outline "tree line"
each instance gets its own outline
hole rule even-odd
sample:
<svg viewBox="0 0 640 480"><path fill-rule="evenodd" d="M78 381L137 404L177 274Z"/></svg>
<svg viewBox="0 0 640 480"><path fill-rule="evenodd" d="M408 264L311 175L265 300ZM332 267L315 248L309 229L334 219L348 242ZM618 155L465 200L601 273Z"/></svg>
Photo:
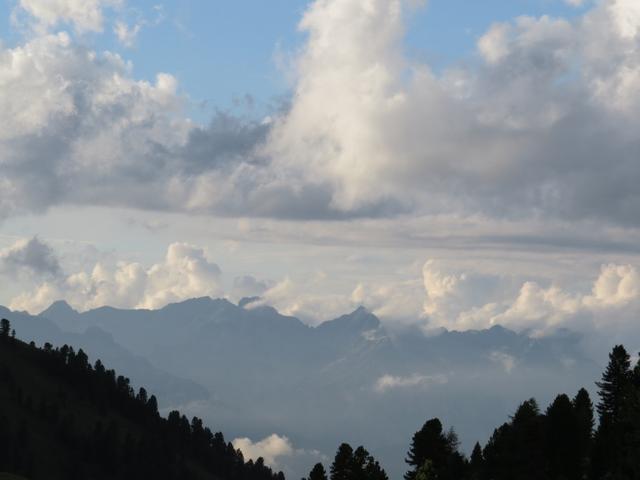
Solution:
<svg viewBox="0 0 640 480"><path fill-rule="evenodd" d="M262 458L246 461L241 453L220 433L214 433L197 417L190 419L173 410L166 419L159 415L156 397L148 394L144 388L134 391L128 379L105 367L99 359L92 366L82 349L77 351L66 345L55 349L49 342L39 349L33 342L28 345L16 339L8 320L2 319L0 323L0 471L19 474L32 480L47 479L84 480L89 479L142 479L175 480L217 479L234 480L284 480L284 474L271 471Z"/></svg>
<svg viewBox="0 0 640 480"><path fill-rule="evenodd" d="M128 379L108 369L98 360L91 366L86 353L65 345L57 349L47 343L41 348L17 340L7 319L0 320L0 470L21 474L31 479L128 479L141 478L166 479L285 480L282 472L275 473L260 459L247 461L221 433L214 433L197 417L190 419L173 410L165 419L159 415L157 399L143 388L135 392ZM496 429L483 447L477 442L469 458L460 451L458 438L453 428L447 430L438 418L429 419L413 436L405 460L409 467L403 480L640 480L640 360L632 367L630 355L621 344L610 352L608 364L597 385L599 400L595 408L586 389L580 389L573 398L561 393L543 412L534 398L524 401L507 421ZM355 448L345 442L339 446L328 472L321 463L315 465L306 480L389 480L386 472L377 460L362 446Z"/></svg>
<svg viewBox="0 0 640 480"><path fill-rule="evenodd" d="M640 480L640 359L632 369L630 355L621 344L612 349L601 381L597 382L599 401L596 406L598 417L597 427L592 401L587 390L582 389L572 398L565 394L558 395L545 411L541 411L535 398L524 401L509 420L495 430L484 447L477 443L468 459L459 449L458 437L453 429L446 430L438 418L430 419L414 434L405 460L409 467L403 480ZM354 451L349 444L341 444L328 473L320 462L315 465L306 480L387 480L387 474L362 446Z"/></svg>

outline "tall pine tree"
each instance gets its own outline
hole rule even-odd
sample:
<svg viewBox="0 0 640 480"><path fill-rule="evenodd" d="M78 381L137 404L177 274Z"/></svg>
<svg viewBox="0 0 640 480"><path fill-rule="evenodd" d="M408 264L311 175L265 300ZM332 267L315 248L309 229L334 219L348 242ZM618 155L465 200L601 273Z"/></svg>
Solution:
<svg viewBox="0 0 640 480"><path fill-rule="evenodd" d="M321 463L317 463L312 469L309 475L308 480L327 480L327 475L324 467Z"/></svg>

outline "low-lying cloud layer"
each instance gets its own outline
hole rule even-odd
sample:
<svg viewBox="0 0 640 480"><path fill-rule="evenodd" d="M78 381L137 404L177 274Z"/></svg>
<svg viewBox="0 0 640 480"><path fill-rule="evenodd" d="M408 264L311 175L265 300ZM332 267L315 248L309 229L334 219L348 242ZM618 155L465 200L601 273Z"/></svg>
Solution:
<svg viewBox="0 0 640 480"><path fill-rule="evenodd" d="M314 219L387 216L410 211L463 214L481 213L490 217L592 219L605 223L638 226L640 168L637 159L640 112L639 5L633 0L603 0L575 19L519 17L511 22L494 24L477 42L477 59L439 73L405 55L403 48L406 21L419 2L407 0L317 0L309 6L299 26L308 39L292 64L294 84L290 105L262 122L220 114L207 126L198 126L186 118L176 79L170 73L160 73L154 83L133 79L131 66L115 52L97 53L76 43L75 34L59 30L69 25L74 32L106 31L105 8L119 9L123 2L112 0L85 2L20 0L13 15L37 26L23 44L0 48L0 106L6 114L0 132L0 216L43 210L55 204L88 204L233 215ZM131 31L114 27L125 42L131 39Z"/></svg>
<svg viewBox="0 0 640 480"><path fill-rule="evenodd" d="M169 303L196 297L208 296L215 297L222 295L219 267L208 259L204 250L187 244L176 243L169 246L164 260L147 268L138 263L118 262L114 264L98 263L89 270L72 273L40 284L34 291L20 295L11 302L11 308L36 312L41 311L56 300L65 299L75 307L82 310L104 306L127 308L159 308ZM7 250L10 252L16 250L19 245Z"/></svg>
<svg viewBox="0 0 640 480"><path fill-rule="evenodd" d="M235 302L246 296L259 296L247 308L263 305L273 306L283 313L296 316L311 324L334 318L363 305L380 317L391 329L417 325L427 332L443 328L450 330L482 329L497 325L533 335L544 335L565 328L581 332L634 331L640 306L640 269L632 264L605 264L586 282L579 277L559 282L553 277L532 279L507 273L493 274L469 268L465 270L442 261L427 260L417 277L410 268L397 280L362 281L342 289L329 288L334 281L331 275L320 273L305 277L261 280L249 274L225 281L225 275L203 248L182 243L170 244L163 260L151 265L105 259L80 271L65 273L53 249L38 239L20 240L0 253L0 273L9 278L21 269L28 271L34 289L17 296L10 302L10 308L38 313L57 300L64 299L81 311L106 305L125 308L160 308L169 303L203 296L226 297ZM378 389L424 384L432 378L384 378ZM494 360L504 365L506 371L514 367L498 351Z"/></svg>
<svg viewBox="0 0 640 480"><path fill-rule="evenodd" d="M405 377L400 376L384 375L377 380L374 387L375 391L379 393L384 393L391 390L400 389L423 388L428 388L429 385L439 385L447 383L448 379L446 375L428 375L415 374Z"/></svg>

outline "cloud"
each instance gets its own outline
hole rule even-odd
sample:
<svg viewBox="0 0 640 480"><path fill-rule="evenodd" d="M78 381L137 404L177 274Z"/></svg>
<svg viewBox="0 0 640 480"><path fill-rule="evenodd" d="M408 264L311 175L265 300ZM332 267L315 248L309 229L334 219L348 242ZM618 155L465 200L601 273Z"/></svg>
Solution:
<svg viewBox="0 0 640 480"><path fill-rule="evenodd" d="M77 203L110 205L125 204L161 208L167 203L166 186L168 179L159 174L170 161L164 152L185 140L190 122L174 118L171 113L178 110L181 102L176 93L177 85L175 78L167 74L158 74L155 83L131 80L129 65L117 55L110 53L101 55L74 45L70 36L63 32L38 37L16 48L0 50L0 106L6 115L0 131L0 174L4 188L0 194L0 217L41 210L60 203Z"/></svg>
<svg viewBox="0 0 640 480"><path fill-rule="evenodd" d="M363 305L380 318L391 320L394 326L414 325L421 317L421 309L424 296L424 290L419 279L410 279L402 281L372 282L361 282L351 293L351 301L354 306Z"/></svg>
<svg viewBox="0 0 640 480"><path fill-rule="evenodd" d="M122 21L117 21L114 26L114 32L121 44L129 48L133 47L136 41L138 35L143 25L137 23L131 26L131 27Z"/></svg>
<svg viewBox="0 0 640 480"><path fill-rule="evenodd" d="M89 271L80 271L55 280L43 282L35 291L16 296L10 303L11 308L36 313L44 309L56 300L64 299L80 311L107 305L122 308L159 308L169 303L204 296L218 297L221 293L220 280L221 272L218 266L208 259L203 249L182 243L175 243L169 246L164 261L147 268L138 263L119 262L115 264L98 263Z"/></svg>
<svg viewBox="0 0 640 480"><path fill-rule="evenodd" d="M582 332L597 330L604 333L614 326L622 330L633 328L640 304L640 275L636 266L608 264L602 266L600 272L593 281L590 292L575 288L564 288L552 282L547 287L535 281L525 281L512 296L513 282L503 277L494 278L495 289L483 299L475 287L467 290L456 282L450 282L442 295L434 302L428 291L424 312L430 326L459 330L485 328L495 325L501 325L520 332L527 331L534 335L545 335L563 327ZM432 262L426 262L425 267L425 285L429 284L428 278L433 276ZM446 278L461 278L461 274L452 272L442 275Z"/></svg>
<svg viewBox="0 0 640 480"><path fill-rule="evenodd" d="M231 297L238 301L243 298L258 297L264 294L269 288L269 284L265 281L261 281L250 275L243 275L234 279L231 293Z"/></svg>
<svg viewBox="0 0 640 480"><path fill-rule="evenodd" d="M563 218L598 218L606 222L636 223L631 213L637 207L635 181L629 183L627 175L640 176L633 152L637 146L633 134L640 112L635 104L623 100L637 97L637 39L632 35L637 27L637 1L605 0L576 20L523 17L493 26L477 43L484 63L479 66L457 67L437 76L427 65L415 63L403 54L404 17L408 14L405 1L315 1L306 13L300 27L308 34L308 41L296 63L297 82L290 112L275 123L269 147L278 164L302 177L328 180L333 188L332 205L347 211L390 197L409 199L421 210L479 212L494 216L533 215L538 212ZM606 57L599 55L604 36L612 49Z"/></svg>
<svg viewBox="0 0 640 480"><path fill-rule="evenodd" d="M293 93L287 106L275 109L264 122L220 111L208 126L196 126L185 115L176 78L163 72L153 83L134 79L131 65L113 52L100 54L78 45L71 33L50 33L58 23L72 24L77 31L101 31L104 23L103 9L119 6L117 1L21 0L20 9L48 27L14 48L0 48L0 106L9 119L0 128L0 217L44 210L53 205L81 204L204 213L213 215L287 218L300 220L395 216L402 213L480 215L490 219L559 219L638 227L640 169L636 160L640 114L640 67L638 63L640 8L634 0L603 0L572 19L522 17L493 25L478 41L478 61L460 62L440 73L406 55L403 47L407 22L418 2L406 0L317 0L309 5L299 25L307 40L293 62ZM126 45L133 42L139 23L118 21L115 32Z"/></svg>
<svg viewBox="0 0 640 480"><path fill-rule="evenodd" d="M352 216L331 208L331 190L325 182L302 184L294 182L271 165L271 161L258 151L272 126L267 122L255 121L218 111L207 127L196 126L185 116L177 79L168 73L159 73L153 83L132 78L132 65L117 54L110 52L98 53L77 44L70 33L60 32L36 35L14 48L0 48L0 105L7 118L0 128L0 218L44 211L54 205L91 205L212 214L224 216L245 216L299 218L331 218ZM384 215L388 210L368 209L352 215Z"/></svg>
<svg viewBox="0 0 640 480"><path fill-rule="evenodd" d="M447 383L448 379L446 375L426 375L414 374L409 376L402 376L384 375L377 380L374 387L374 390L379 393L384 393L390 390L417 388L424 388L433 385L439 385Z"/></svg>
<svg viewBox="0 0 640 480"><path fill-rule="evenodd" d="M92 32L99 32L103 30L103 24L104 20L103 11L106 7L117 7L123 4L123 0L19 0L19 7L31 16L40 28L51 28L63 22L73 25L75 29L81 32L91 31Z"/></svg>
<svg viewBox="0 0 640 480"><path fill-rule="evenodd" d="M25 271L32 275L56 277L63 273L58 259L52 248L37 237L30 238L32 239L18 241L13 245L0 251L0 272L5 274L12 275L20 274Z"/></svg>
<svg viewBox="0 0 640 480"><path fill-rule="evenodd" d="M294 455L295 451L291 442L287 437L274 434L254 443L250 438L237 438L232 441L233 446L237 449L241 450L246 460L250 459L255 461L261 456L267 465L278 468L278 458L283 457L289 457Z"/></svg>
<svg viewBox="0 0 640 480"><path fill-rule="evenodd" d="M354 304L348 296L339 292L330 292L323 288L328 280L323 272L318 272L303 281L294 282L290 277L286 277L269 288L260 296L260 300L250 304L248 308L254 308L263 305L269 305L286 315L295 316L310 324L317 324L337 317L356 308Z"/></svg>
<svg viewBox="0 0 640 480"><path fill-rule="evenodd" d="M525 261L519 271L506 268L489 260L476 261L428 260L421 267L416 264L381 277L373 276L367 281L361 281L362 274L336 269L275 280L259 280L254 274L247 274L226 282L217 264L210 259L205 249L184 243L170 244L163 260L150 265L120 260L113 255L103 255L94 249L83 259L60 256L38 237L18 242L0 252L0 272L22 280L11 292L10 307L35 313L43 310L56 300L65 299L80 311L107 305L123 308L160 308L169 303L202 296L225 297L236 301L245 296L260 296L246 308L269 305L284 314L295 316L312 325L335 318L363 305L379 317L388 330L418 325L427 333L441 329L456 330L483 329L498 325L535 336L547 335L564 328L585 333L633 332L640 309L640 270L633 263L604 263L597 271L583 266L580 272L564 275L562 266L554 273L545 268L535 269L536 259ZM59 258L65 259L65 269L61 266Z"/></svg>
<svg viewBox="0 0 640 480"><path fill-rule="evenodd" d="M115 21L113 28L113 32L120 44L127 48L131 48L135 46L138 35L143 28L157 26L161 24L165 19L164 9L162 5L154 5L153 8L154 18L147 18L135 9L131 11L136 13L135 18L131 21L127 22L121 19Z"/></svg>
<svg viewBox="0 0 640 480"><path fill-rule="evenodd" d="M491 352L489 357L491 361L500 365L508 375L513 371L517 364L517 359L513 356L504 352L496 351Z"/></svg>

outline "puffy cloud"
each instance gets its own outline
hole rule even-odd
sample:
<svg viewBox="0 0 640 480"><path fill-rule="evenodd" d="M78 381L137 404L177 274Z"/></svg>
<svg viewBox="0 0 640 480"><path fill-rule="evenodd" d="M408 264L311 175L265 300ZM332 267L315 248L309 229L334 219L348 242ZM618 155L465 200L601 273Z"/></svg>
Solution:
<svg viewBox="0 0 640 480"><path fill-rule="evenodd" d="M512 22L494 25L479 41L478 48L486 62L479 67L458 68L437 76L426 65L414 63L403 55L402 44L407 1L318 0L308 9L301 24L309 39L296 64L296 88L290 111L276 121L267 150L293 178L328 180L333 187L332 204L346 211L394 198L412 202L419 210L481 212L494 216L543 214L573 219L588 217L623 223L638 223L632 213L637 208L635 181L640 174L633 152L637 149L634 133L640 111L631 99L638 97L637 71L636 2L616 0L602 2L576 20L521 17ZM602 36L615 40L606 58L598 56L597 45L611 45Z"/></svg>
<svg viewBox="0 0 640 480"><path fill-rule="evenodd" d="M90 31L97 32L102 31L104 18L103 11L105 7L113 7L120 6L124 0L19 0L19 7L32 16L41 27L47 28L55 26L61 22L72 24L78 31Z"/></svg>
<svg viewBox="0 0 640 480"><path fill-rule="evenodd" d="M577 331L590 331L594 329L605 331L615 325L619 327L633 327L640 303L640 275L637 268L631 265L604 265L594 282L590 292L582 292L578 289L566 289L554 284L544 286L535 281L525 281L513 297L509 295L509 283L503 278L494 279L499 287L484 298L470 293L477 289L466 290L457 282L449 282L444 294L435 303L430 299L428 291L424 312L431 327L442 327L459 330L485 328L495 325L500 325L519 331L528 331L533 335L543 335L559 328L567 328ZM433 261L425 264L425 277L434 276L431 268ZM440 274L444 278L462 278L458 273ZM497 293L504 288L502 294Z"/></svg>
<svg viewBox="0 0 640 480"><path fill-rule="evenodd" d="M424 290L419 280L410 279L402 281L391 281L376 283L361 283L352 291L350 299L353 305L363 305L381 319L392 321L394 326L414 325L421 317L421 309L424 296Z"/></svg>
<svg viewBox="0 0 640 480"><path fill-rule="evenodd" d="M231 293L231 297L237 300L241 300L242 298L259 297L270 288L267 282L258 280L253 275L243 275L234 279Z"/></svg>
<svg viewBox="0 0 640 480"><path fill-rule="evenodd" d="M0 216L42 209L58 204L87 204L198 212L218 215L329 219L359 216L391 216L402 212L482 214L492 218L543 218L584 219L638 226L638 130L640 114L639 7L635 0L603 0L572 20L524 17L494 25L478 40L479 61L438 74L403 54L406 18L418 2L414 0L315 0L306 11L300 25L308 39L294 62L294 88L290 103L262 123L219 113L208 127L196 127L181 113L177 82L171 75L161 74L153 84L133 79L130 65L113 53L99 54L76 45L70 34L39 34L16 47L0 49L0 106L9 119L0 129ZM116 1L21 0L20 8L50 27L65 21L80 30L101 30L104 7L118 5ZM116 33L124 43L132 42L138 24L116 24Z"/></svg>
<svg viewBox="0 0 640 480"><path fill-rule="evenodd" d="M61 267L58 259L52 248L37 237L18 241L13 245L0 251L0 272L12 275L21 273L25 271L31 274L56 277L62 273Z"/></svg>
<svg viewBox="0 0 640 480"><path fill-rule="evenodd" d="M609 306L624 305L640 297L640 275L637 269L629 265L618 265L610 264L602 267L601 272L593 287L592 295L585 297L584 303L589 306Z"/></svg>
<svg viewBox="0 0 640 480"><path fill-rule="evenodd" d="M275 433L259 441L253 442L249 437L237 438L232 441L233 446L237 449L241 450L245 459L257 460L261 456L267 465L274 467L278 467L278 458L292 456L295 452L291 442L286 436L280 436Z"/></svg>
<svg viewBox="0 0 640 480"><path fill-rule="evenodd" d="M507 56L509 52L507 38L510 33L510 29L508 25L504 24L496 24L491 27L489 31L480 38L478 42L478 49L487 63L495 64Z"/></svg>
<svg viewBox="0 0 640 480"><path fill-rule="evenodd" d="M202 296L217 296L221 294L220 279L221 271L217 265L208 259L203 249L182 243L175 243L169 246L164 261L147 268L138 263L119 262L114 265L98 263L89 271L77 272L56 280L44 282L33 292L20 295L11 301L11 308L38 313L56 300L65 299L77 309L84 310L105 305L124 308L159 308L169 303Z"/></svg>
<svg viewBox="0 0 640 480"><path fill-rule="evenodd" d="M77 45L69 32L39 35L13 48L0 48L0 107L7 116L0 129L0 218L32 211L42 211L54 205L73 204L211 213L224 216L243 215L302 218L332 218L343 214L331 208L331 191L325 184L297 184L272 167L270 161L257 151L271 129L269 122L257 122L219 111L207 127L196 126L184 116L177 80L171 74L159 73L154 83L132 78L132 65L112 52L99 53ZM373 209L358 214L380 214Z"/></svg>
<svg viewBox="0 0 640 480"><path fill-rule="evenodd" d="M448 379L446 375L426 375L415 374L408 376L403 376L383 375L375 382L374 390L379 393L384 393L390 390L414 388L424 388L433 385L444 384L448 382Z"/></svg>
<svg viewBox="0 0 640 480"><path fill-rule="evenodd" d="M0 217L30 210L40 210L59 203L135 204L159 207L167 203L166 186L167 179L160 174L169 160L163 152L185 141L189 123L172 117L171 113L179 108L180 101L176 93L176 80L168 74L159 74L154 84L130 79L130 66L118 56L110 53L101 55L74 45L68 33L41 36L13 49L0 50L0 106L6 117L0 129L0 172L6 187L0 194Z"/></svg>
<svg viewBox="0 0 640 480"><path fill-rule="evenodd" d="M288 276L268 289L262 294L260 300L250 304L248 308L254 308L263 305L270 305L286 315L295 316L311 324L315 324L335 318L354 309L357 305L344 293L327 291L323 288L327 276L320 271L305 281L295 282Z"/></svg>

